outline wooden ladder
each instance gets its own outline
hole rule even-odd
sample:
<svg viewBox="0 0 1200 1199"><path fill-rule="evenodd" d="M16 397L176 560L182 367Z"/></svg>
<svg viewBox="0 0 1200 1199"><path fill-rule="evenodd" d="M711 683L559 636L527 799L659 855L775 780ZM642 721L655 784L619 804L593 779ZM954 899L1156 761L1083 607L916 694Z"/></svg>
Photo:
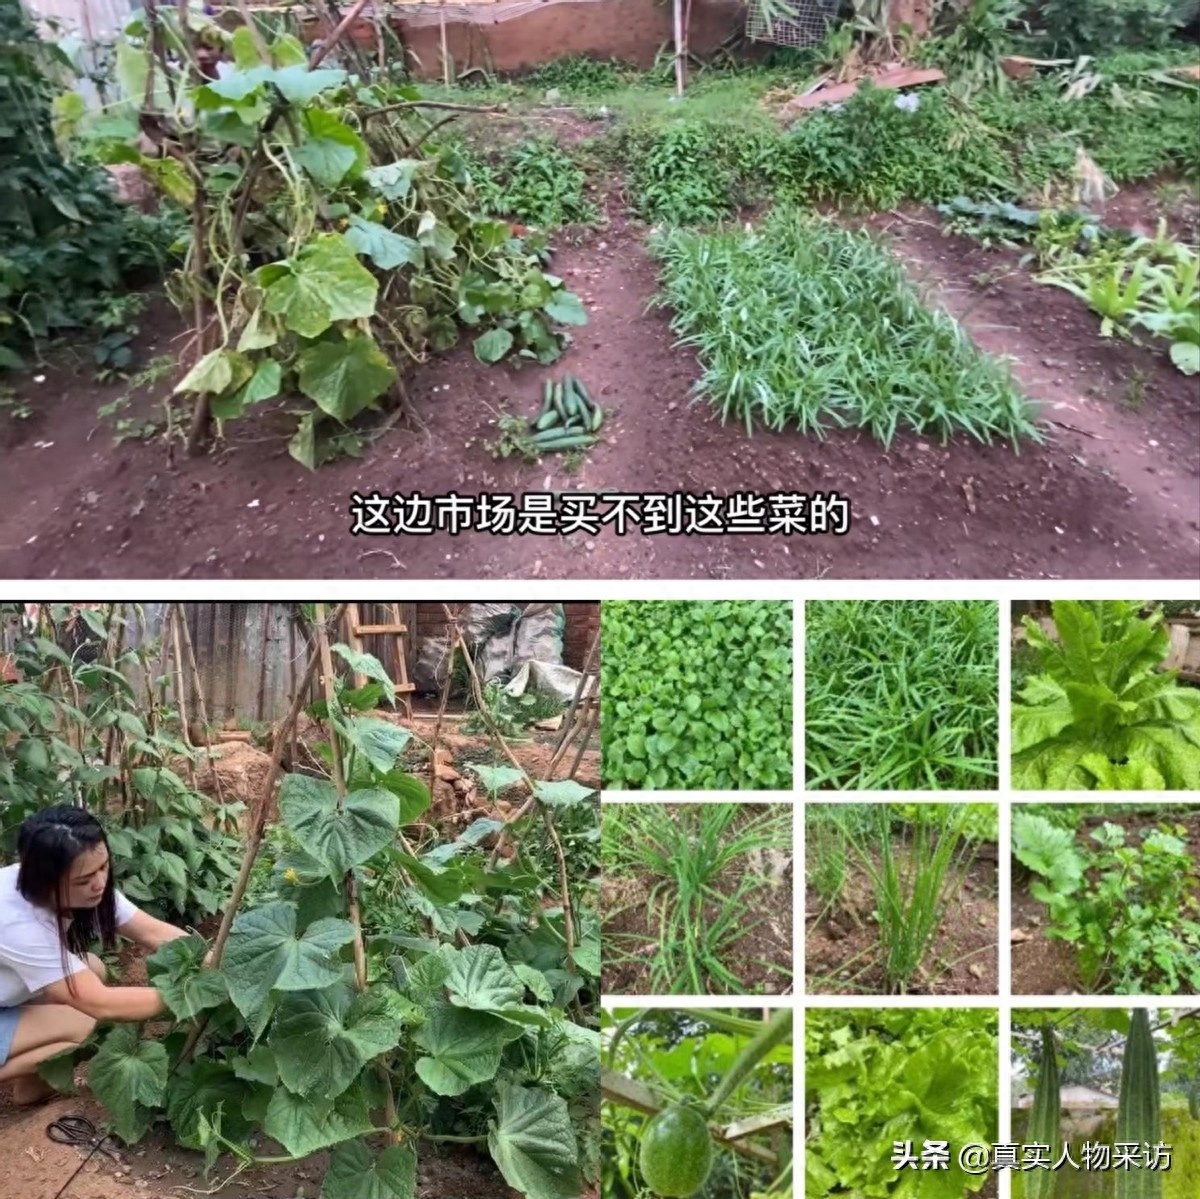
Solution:
<svg viewBox="0 0 1200 1199"><path fill-rule="evenodd" d="M406 652L408 628L401 620L399 603L391 603L384 605L389 614L389 621L381 624L364 624L361 619L360 604L350 603L347 607L348 640L351 648L358 653L365 652L362 640L363 636L380 635L392 635L396 639L397 675L394 685L396 696L403 703L406 715L411 721L412 709L410 696L417 688L408 678ZM366 676L356 672L354 676L356 688L362 688L369 681Z"/></svg>

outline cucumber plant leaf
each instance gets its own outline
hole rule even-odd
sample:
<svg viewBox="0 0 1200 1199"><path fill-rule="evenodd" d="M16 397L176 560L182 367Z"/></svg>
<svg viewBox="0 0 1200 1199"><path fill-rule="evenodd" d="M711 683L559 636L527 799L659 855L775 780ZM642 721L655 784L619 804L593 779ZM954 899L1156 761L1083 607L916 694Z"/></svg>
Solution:
<svg viewBox="0 0 1200 1199"><path fill-rule="evenodd" d="M269 1041L282 1084L294 1093L334 1099L348 1089L368 1062L398 1045L405 1020L402 1010L388 1003L385 992L377 988L356 998L349 985L343 984L320 991L308 991L285 996L278 1006Z"/></svg>
<svg viewBox="0 0 1200 1199"><path fill-rule="evenodd" d="M416 1156L407 1146L388 1146L376 1158L362 1140L338 1144L331 1156L320 1199L414 1199L416 1192Z"/></svg>
<svg viewBox="0 0 1200 1199"><path fill-rule="evenodd" d="M427 1022L415 1032L414 1041L426 1053L416 1063L417 1074L438 1095L453 1096L463 1094L470 1086L493 1079L498 1071L504 1045L521 1034L496 1016L443 1004L435 1007Z"/></svg>
<svg viewBox="0 0 1200 1199"><path fill-rule="evenodd" d="M346 737L354 749L362 753L374 771L381 775L387 775L395 766L397 760L411 740L412 734L409 730L385 720L374 717L354 717L345 723L343 730ZM402 779L413 777L401 774Z"/></svg>
<svg viewBox="0 0 1200 1199"><path fill-rule="evenodd" d="M539 801L552 807L572 807L580 803L595 793L593 789L584 786L573 779L564 779L560 780L544 780L534 783L534 793Z"/></svg>
<svg viewBox="0 0 1200 1199"><path fill-rule="evenodd" d="M378 283L368 270L359 262L354 249L341 234L328 233L319 235L292 258L259 270L256 277L264 289L264 307L269 314L281 316L286 327L306 338L320 337L335 320L353 321L372 317L375 311Z"/></svg>
<svg viewBox="0 0 1200 1199"><path fill-rule="evenodd" d="M201 936L193 934L166 943L147 959L147 973L151 984L156 987L177 1020L191 1019L202 1011L218 1006L228 998L228 988L223 974L218 970L206 968L202 962L209 948Z"/></svg>
<svg viewBox="0 0 1200 1199"><path fill-rule="evenodd" d="M500 1083L496 1089L496 1119L489 1123L488 1146L507 1183L532 1199L576 1199L584 1188L578 1167L578 1150L565 1099L546 1089Z"/></svg>
<svg viewBox="0 0 1200 1199"><path fill-rule="evenodd" d="M222 967L233 1003L247 1019L259 1013L273 990L301 991L327 987L341 979L344 970L337 953L354 938L353 928L349 921L331 918L316 921L301 933L297 933L297 912L294 905L277 901L241 913L234 921L222 961Z"/></svg>
<svg viewBox="0 0 1200 1199"><path fill-rule="evenodd" d="M340 880L351 867L362 864L392 842L399 827L399 801L391 791L375 788L356 790L346 795L339 811L336 787L328 780L291 773L285 779L279 793L279 810L284 823L303 844L307 853L325 867L331 878Z"/></svg>
<svg viewBox="0 0 1200 1199"><path fill-rule="evenodd" d="M303 1157L342 1142L357 1138L371 1131L373 1127L367 1099L360 1082L334 1100L302 1097L284 1088L277 1089L271 1098L263 1123L263 1130L292 1156Z"/></svg>
<svg viewBox="0 0 1200 1199"><path fill-rule="evenodd" d="M176 1137L183 1146L197 1150L205 1148L201 1136L201 1118L214 1125L219 1110L221 1133L233 1141L241 1141L251 1130L251 1122L243 1115L243 1104L247 1097L247 1087L230 1064L201 1059L191 1062L173 1075L166 1097L167 1114Z"/></svg>
<svg viewBox="0 0 1200 1199"><path fill-rule="evenodd" d="M155 1110L165 1101L168 1071L168 1054L162 1042L139 1041L139 1026L131 1024L117 1024L107 1035L89 1066L88 1083L92 1092L111 1114L115 1134L128 1143L133 1144L147 1131L154 1118Z"/></svg>
<svg viewBox="0 0 1200 1199"><path fill-rule="evenodd" d="M314 401L320 410L346 424L371 405L390 388L396 377L395 369L378 345L369 335L356 332L343 337L334 335L304 348L299 357L298 380L300 391Z"/></svg>

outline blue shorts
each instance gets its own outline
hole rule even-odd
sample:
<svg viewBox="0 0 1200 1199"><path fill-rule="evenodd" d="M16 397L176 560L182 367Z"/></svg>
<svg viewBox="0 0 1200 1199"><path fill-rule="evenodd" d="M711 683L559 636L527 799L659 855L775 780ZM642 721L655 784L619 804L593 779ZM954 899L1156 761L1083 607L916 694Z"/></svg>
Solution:
<svg viewBox="0 0 1200 1199"><path fill-rule="evenodd" d="M22 1009L18 1007L0 1008L0 1067L7 1062L20 1018Z"/></svg>

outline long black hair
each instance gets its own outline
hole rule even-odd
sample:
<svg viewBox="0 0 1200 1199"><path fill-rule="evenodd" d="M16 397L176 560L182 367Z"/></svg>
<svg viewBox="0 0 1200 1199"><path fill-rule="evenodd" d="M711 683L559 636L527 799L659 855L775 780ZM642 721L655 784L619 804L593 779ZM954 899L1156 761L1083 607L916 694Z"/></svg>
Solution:
<svg viewBox="0 0 1200 1199"><path fill-rule="evenodd" d="M95 816L84 808L61 804L42 809L27 818L19 830L17 845L20 863L17 880L18 891L29 902L54 913L64 952L85 956L93 942L98 938L106 949L115 948L117 936L115 890L111 861L104 891L100 901L94 908L63 909L62 895L73 862L84 852L102 845L107 849L108 845L104 829Z"/></svg>

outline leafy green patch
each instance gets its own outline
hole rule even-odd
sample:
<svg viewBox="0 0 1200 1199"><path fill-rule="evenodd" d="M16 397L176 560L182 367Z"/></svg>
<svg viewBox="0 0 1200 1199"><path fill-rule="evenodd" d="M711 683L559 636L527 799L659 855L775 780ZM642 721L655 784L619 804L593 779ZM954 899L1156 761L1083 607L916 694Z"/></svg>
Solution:
<svg viewBox="0 0 1200 1199"><path fill-rule="evenodd" d="M1200 690L1179 685L1174 672L1160 669L1169 652L1170 638L1159 610L1142 616L1142 603L1117 601L1056 601L1052 607L1056 638L1052 639L1035 621L1025 618L1027 640L1038 656L1037 672L1028 677L1012 709L1012 780L1014 788L1024 790L1200 790Z"/></svg>
<svg viewBox="0 0 1200 1199"><path fill-rule="evenodd" d="M505 150L494 163L481 165L475 171L475 192L484 210L492 215L508 217L541 229L551 230L566 225L589 223L595 219L597 211L585 195L586 177L570 153L551 137L543 136L525 140Z"/></svg>
<svg viewBox="0 0 1200 1199"><path fill-rule="evenodd" d="M978 352L963 329L946 313L925 309L899 262L867 236L786 208L773 211L758 230L730 229L711 234L676 229L654 240L653 247L663 264L663 304L674 308L673 329L698 353L705 371L695 389L728 420L778 431L790 426L822 436L830 427L865 429L886 446L903 430L942 439L963 433L984 442L1039 438L1029 403L1017 391L1006 366Z"/></svg>
<svg viewBox="0 0 1200 1199"><path fill-rule="evenodd" d="M967 1174L951 1155L948 1170L920 1172L896 1168L891 1151L895 1142L938 1140L954 1145L993 1142L998 1134L997 1013L983 1009L813 1010L806 1017L806 1109L809 1113L805 1193L810 1199L852 1193L895 1199L957 1199L980 1192L988 1177Z"/></svg>
<svg viewBox="0 0 1200 1199"><path fill-rule="evenodd" d="M1200 89L1163 70L1189 61L1185 52L1111 55L1002 86L995 61L976 65L977 56L961 38L957 47L941 42L934 48L961 60L955 87L923 88L904 95L865 84L842 105L816 108L781 126L759 108L761 93L772 80L794 94L799 80L787 72L754 81L748 72L727 84L705 78L690 89L681 106L636 107L642 91L629 92L632 116L614 140L628 168L634 205L645 219L683 224L710 223L744 204L765 197L794 202L829 201L871 211L891 210L905 201L942 204L960 195L1015 200L1073 184L1080 147L1117 183L1133 182L1167 170L1200 177L1200 146L1193 132L1200 119Z"/></svg>
<svg viewBox="0 0 1200 1199"><path fill-rule="evenodd" d="M792 781L792 620L790 604L764 601L721 602L635 601L605 603L602 607L602 743L604 783L609 787L635 789L789 789Z"/></svg>
<svg viewBox="0 0 1200 1199"><path fill-rule="evenodd" d="M1196 892L1186 826L1163 823L1131 833L1122 824L1107 820L1081 844L1071 832L1057 827L1036 811L1018 810L1013 818L1013 852L1016 859L1036 875L1029 892L1049 909L1048 935L1074 945L1087 990L1121 994L1176 994L1200 990L1200 900Z"/></svg>
<svg viewBox="0 0 1200 1199"><path fill-rule="evenodd" d="M806 604L806 768L809 787L856 790L927 790L995 788L997 779L998 699L998 615L996 603L984 601L814 601Z"/></svg>

